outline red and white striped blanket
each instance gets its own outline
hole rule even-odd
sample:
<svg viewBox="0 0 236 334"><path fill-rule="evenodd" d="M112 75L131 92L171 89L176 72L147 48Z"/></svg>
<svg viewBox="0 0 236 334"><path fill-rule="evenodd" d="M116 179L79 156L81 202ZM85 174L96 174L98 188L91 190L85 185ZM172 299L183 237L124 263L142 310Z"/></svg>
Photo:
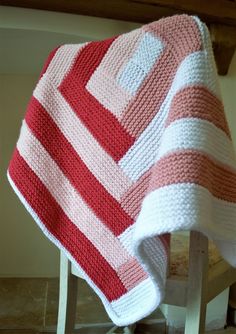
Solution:
<svg viewBox="0 0 236 334"><path fill-rule="evenodd" d="M198 230L214 240L226 260L236 266L236 160L218 86L216 70L207 27L195 16L181 15L162 19L125 34L101 41L95 41L82 44L62 45L50 53L29 103L18 141L8 171L9 181L20 199L47 237L60 248L84 275L88 283L100 297L111 319L118 325L125 325L135 322L151 313L162 301L164 296L169 246L169 233L179 230Z"/></svg>

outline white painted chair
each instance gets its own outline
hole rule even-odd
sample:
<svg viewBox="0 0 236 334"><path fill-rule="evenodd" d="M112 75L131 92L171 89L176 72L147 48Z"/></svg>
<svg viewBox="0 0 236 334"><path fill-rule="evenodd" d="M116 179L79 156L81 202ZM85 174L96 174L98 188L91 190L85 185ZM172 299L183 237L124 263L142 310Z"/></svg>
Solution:
<svg viewBox="0 0 236 334"><path fill-rule="evenodd" d="M200 334L204 333L205 327L206 307L208 302L210 301L236 281L236 269L229 265L222 259L209 269L208 264L208 239L200 233L192 231L190 234L189 251L189 266L188 277L176 276L170 275L167 280L166 291L166 296L164 302L166 304L186 307L185 334ZM76 308L78 277L82 276L67 259L63 253L61 253L60 286L58 321L57 334L70 334L74 331ZM115 333L117 327L107 323L100 323L98 324L89 324L83 325L83 333L90 329L90 334L92 327L98 333L100 328L104 332L107 327L107 334ZM123 328L123 334L129 334L134 333L135 325Z"/></svg>

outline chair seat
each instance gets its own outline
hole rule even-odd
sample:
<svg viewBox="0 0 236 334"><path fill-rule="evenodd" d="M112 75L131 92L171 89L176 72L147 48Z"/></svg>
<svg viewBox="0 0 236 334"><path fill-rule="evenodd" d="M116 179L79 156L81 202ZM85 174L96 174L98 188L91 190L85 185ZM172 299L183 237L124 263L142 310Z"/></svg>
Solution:
<svg viewBox="0 0 236 334"><path fill-rule="evenodd" d="M170 249L171 247L170 266L170 275L177 276L188 277L189 257L189 232L184 232L182 233L171 233L171 244ZM208 246L209 258L209 270L216 264L223 260L218 250L212 241L209 240Z"/></svg>
<svg viewBox="0 0 236 334"><path fill-rule="evenodd" d="M232 267L222 259L214 244L199 232L191 231L191 233L181 232L171 234L170 274L166 282L164 304L184 307L186 308L185 327L185 333L203 333L205 326L206 305L223 291L236 282L236 269ZM82 272L75 267L67 258L63 252L61 252L60 298L58 323L61 324L57 331L57 334L71 333L74 327L76 310L78 281L75 276L84 278ZM189 252L190 254L190 261L191 265L188 273ZM103 328L105 323L98 324ZM91 324L84 325L87 329ZM207 246L209 250L207 253Z"/></svg>
<svg viewBox="0 0 236 334"><path fill-rule="evenodd" d="M171 247L170 266L170 272L169 272L171 276L177 276L186 277L188 276L189 258L189 232L182 232L178 233L171 233L171 244L170 249ZM218 250L212 241L209 240L209 269L210 269L216 264L223 260ZM77 276L83 278L83 274L79 271L72 264L72 273Z"/></svg>

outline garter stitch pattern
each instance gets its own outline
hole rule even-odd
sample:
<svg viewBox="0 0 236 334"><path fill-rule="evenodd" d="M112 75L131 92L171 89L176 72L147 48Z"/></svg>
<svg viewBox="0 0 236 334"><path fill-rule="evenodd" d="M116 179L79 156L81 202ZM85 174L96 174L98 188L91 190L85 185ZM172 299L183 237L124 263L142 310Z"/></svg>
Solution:
<svg viewBox="0 0 236 334"><path fill-rule="evenodd" d="M170 233L179 230L199 230L216 243L222 255L231 265L236 266L236 160L220 94L209 34L205 25L196 16L178 15L159 20L127 33L104 40L80 44L62 45L51 52L46 62L29 103L16 148L8 168L8 178L14 190L46 236L61 249L82 273L88 283L100 297L112 321L119 326L131 324L148 315L163 301L165 288Z"/></svg>

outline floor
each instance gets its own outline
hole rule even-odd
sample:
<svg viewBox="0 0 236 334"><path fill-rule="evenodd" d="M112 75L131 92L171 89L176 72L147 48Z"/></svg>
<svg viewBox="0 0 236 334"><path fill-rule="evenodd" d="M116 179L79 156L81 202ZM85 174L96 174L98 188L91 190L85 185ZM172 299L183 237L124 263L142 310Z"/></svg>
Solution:
<svg viewBox="0 0 236 334"><path fill-rule="evenodd" d="M34 330L1 330L0 328L0 334L55 334L55 331L46 332L46 331L41 332ZM236 329L231 328L221 331L206 332L205 334L236 334ZM158 331L158 332L155 331L156 334L158 334L162 333ZM141 332L138 334L145 334L145 332ZM146 332L146 334L148 334L151 332ZM94 334L94 332L91 332L91 334Z"/></svg>
<svg viewBox="0 0 236 334"><path fill-rule="evenodd" d="M228 328L228 329L221 331L217 331L211 332L213 334L236 334L236 328ZM210 332L206 332L209 334L211 333Z"/></svg>
<svg viewBox="0 0 236 334"><path fill-rule="evenodd" d="M54 278L0 278L0 334L51 334L55 333L57 321L58 296L59 284L58 279ZM76 319L77 327L82 323L86 323L90 322L95 324L101 322L110 322L101 302L86 283L84 280L79 280L78 293L77 314ZM152 333L164 334L166 330L165 320L159 309L139 325L137 334ZM229 328L223 331L216 331L210 333L214 334L236 334L236 328ZM96 331L92 330L88 333L95 334ZM83 330L78 333L85 333Z"/></svg>
<svg viewBox="0 0 236 334"><path fill-rule="evenodd" d="M39 278L35 279L31 278L0 278L0 329L25 329L37 329L56 324L56 311L58 300L58 279L53 279Z"/></svg>
<svg viewBox="0 0 236 334"><path fill-rule="evenodd" d="M41 278L0 278L0 334L24 334L55 333L57 321L58 299L59 281L55 278ZM84 280L79 279L78 294L77 313L76 322L78 325L82 323L89 323L110 322L101 302ZM139 333L147 333L147 327L149 333L157 333L164 334L166 325L163 315L158 310L146 319L144 323L139 325ZM90 334L95 334L94 329ZM154 318L156 324L152 324Z"/></svg>

